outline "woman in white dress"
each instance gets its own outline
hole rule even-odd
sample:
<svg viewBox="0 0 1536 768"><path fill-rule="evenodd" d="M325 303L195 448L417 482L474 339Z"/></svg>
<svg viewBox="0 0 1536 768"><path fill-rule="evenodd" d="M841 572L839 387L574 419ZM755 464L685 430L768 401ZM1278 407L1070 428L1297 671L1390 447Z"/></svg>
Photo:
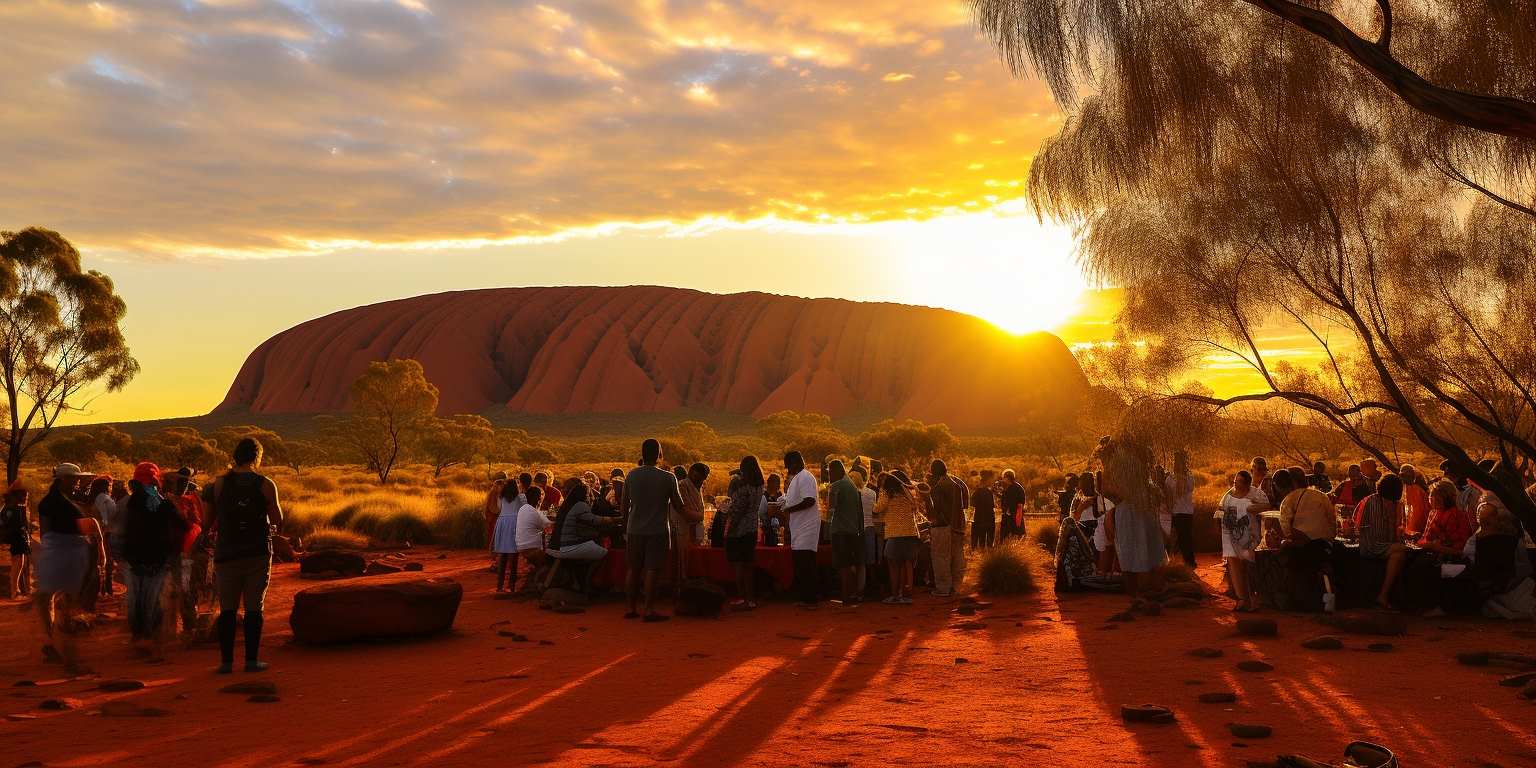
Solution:
<svg viewBox="0 0 1536 768"><path fill-rule="evenodd" d="M514 584L515 582L518 549L516 540L518 511L526 504L526 496L519 490L520 483L514 480L505 483L498 498L499 513L494 526L492 540L492 552L497 556L497 592L501 592L510 572ZM507 585L508 592L512 585Z"/></svg>

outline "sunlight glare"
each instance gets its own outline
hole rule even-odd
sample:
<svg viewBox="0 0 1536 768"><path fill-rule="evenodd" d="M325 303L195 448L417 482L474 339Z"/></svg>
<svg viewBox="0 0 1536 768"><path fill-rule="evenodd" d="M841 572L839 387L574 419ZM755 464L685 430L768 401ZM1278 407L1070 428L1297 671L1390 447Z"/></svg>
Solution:
<svg viewBox="0 0 1536 768"><path fill-rule="evenodd" d="M902 254L905 271L903 300L911 303L949 308L978 316L1014 334L1057 329L1076 313L1088 284L1074 260L1075 242L1071 229L1060 225L1040 222L1030 213L1022 211L1000 211L902 223L892 235L892 247Z"/></svg>

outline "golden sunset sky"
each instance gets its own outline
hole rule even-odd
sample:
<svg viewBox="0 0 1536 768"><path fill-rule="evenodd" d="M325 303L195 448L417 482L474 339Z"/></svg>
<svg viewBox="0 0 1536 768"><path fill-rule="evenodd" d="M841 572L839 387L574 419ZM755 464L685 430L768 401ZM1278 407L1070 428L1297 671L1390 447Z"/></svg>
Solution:
<svg viewBox="0 0 1536 768"><path fill-rule="evenodd" d="M924 304L974 313L1011 332L1057 330L1070 344L1108 337L1113 300L1090 292L1074 261L1072 232L1037 220L1022 200L1031 156L1062 120L1042 83L1010 78L959 3L784 0L589 2L358 0L55 2L0 3L8 50L0 69L0 155L8 180L0 189L1 229L44 225L79 245L89 266L113 275L130 307L125 330L144 371L124 392L100 396L76 422L142 419L205 413L220 401L246 354L268 336L301 321L351 306L428 292L491 286L636 283Z"/></svg>

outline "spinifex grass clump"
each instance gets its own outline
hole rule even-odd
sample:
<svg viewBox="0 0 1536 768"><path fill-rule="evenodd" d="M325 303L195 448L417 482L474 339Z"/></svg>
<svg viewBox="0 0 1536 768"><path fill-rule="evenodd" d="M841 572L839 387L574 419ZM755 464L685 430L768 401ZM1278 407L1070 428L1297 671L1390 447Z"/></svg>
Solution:
<svg viewBox="0 0 1536 768"><path fill-rule="evenodd" d="M1014 541L1007 544L996 546L988 550L982 556L977 571L978 587L982 593L992 595L1024 594L1038 591L1039 573L1046 559L1044 553L1037 548L1022 541Z"/></svg>
<svg viewBox="0 0 1536 768"><path fill-rule="evenodd" d="M303 543L306 551L315 551L340 549L357 550L366 549L369 543L368 538L358 533L349 530L327 527L320 527L311 531L303 537Z"/></svg>
<svg viewBox="0 0 1536 768"><path fill-rule="evenodd" d="M1039 548L1048 553L1054 553L1058 543L1060 522L1056 520L1038 520L1028 522L1026 527L1028 540L1035 542Z"/></svg>

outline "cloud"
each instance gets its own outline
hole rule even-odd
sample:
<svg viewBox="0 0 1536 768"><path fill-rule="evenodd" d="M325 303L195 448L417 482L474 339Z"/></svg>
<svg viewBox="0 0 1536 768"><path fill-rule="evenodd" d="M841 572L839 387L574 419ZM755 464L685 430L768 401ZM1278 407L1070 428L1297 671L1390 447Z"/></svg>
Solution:
<svg viewBox="0 0 1536 768"><path fill-rule="evenodd" d="M1033 146L1056 129L1055 109L1040 85L1011 79L972 28L963 3L915 4L892 0L834 3L788 0L657 2L462 0L220 0L0 4L11 50L0 85L6 129L0 136L0 161L18 182L0 186L2 226L50 225L88 247L125 257L188 254L286 254L348 244L517 241L626 223L729 221L851 222L927 217L982 209L1019 195Z"/></svg>

